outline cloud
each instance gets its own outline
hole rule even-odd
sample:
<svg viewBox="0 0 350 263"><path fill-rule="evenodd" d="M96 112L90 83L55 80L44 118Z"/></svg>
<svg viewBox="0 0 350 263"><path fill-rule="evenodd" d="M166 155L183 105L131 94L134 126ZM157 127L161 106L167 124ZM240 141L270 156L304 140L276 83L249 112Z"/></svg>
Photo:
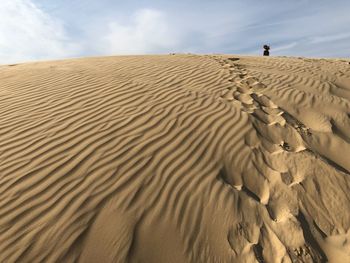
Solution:
<svg viewBox="0 0 350 263"><path fill-rule="evenodd" d="M335 5L323 0L316 4L308 0L282 1L278 0L264 1L252 0L242 1L222 0L224 1L195 0L190 3L186 0L153 2L151 7L149 1L132 0L123 2L106 0L93 1L75 0L50 1L44 0L0 0L0 64L32 60L65 58L83 56L134 54L161 54L174 52L252 54L261 55L262 44L271 44L271 55L338 56L348 56L350 49L347 45L350 35L347 31L347 26L350 22L350 18L347 13L350 5L342 0L334 0Z"/></svg>
<svg viewBox="0 0 350 263"><path fill-rule="evenodd" d="M77 50L77 46L70 43L63 26L61 22L53 18L41 10L30 0L0 0L0 64L26 61L31 60L51 59L64 58L74 54Z"/></svg>
<svg viewBox="0 0 350 263"><path fill-rule="evenodd" d="M331 42L336 41L341 41L350 38L350 33L340 33L338 34L326 35L320 36L316 36L311 38L310 43L316 44L323 43Z"/></svg>
<svg viewBox="0 0 350 263"><path fill-rule="evenodd" d="M281 45L274 47L274 52L277 52L275 53L282 51L288 50L293 48L297 46L298 43L296 42L291 42L293 43L282 45Z"/></svg>
<svg viewBox="0 0 350 263"><path fill-rule="evenodd" d="M102 43L100 45L107 53L120 54L136 54L159 53L169 52L181 44L182 35L179 31L172 28L165 13L155 9L143 9L135 12L131 17L128 23L122 23L115 21L110 22L105 36L101 38Z"/></svg>

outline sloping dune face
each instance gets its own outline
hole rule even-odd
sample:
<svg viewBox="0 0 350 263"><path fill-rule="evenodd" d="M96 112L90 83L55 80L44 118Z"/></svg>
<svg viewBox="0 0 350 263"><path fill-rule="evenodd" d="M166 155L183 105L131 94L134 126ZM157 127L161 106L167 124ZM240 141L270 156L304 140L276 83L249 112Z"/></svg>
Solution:
<svg viewBox="0 0 350 263"><path fill-rule="evenodd" d="M170 55L166 56L133 56L85 59L25 64L0 67L0 262L256 262L350 262L350 66L347 61L220 56Z"/></svg>

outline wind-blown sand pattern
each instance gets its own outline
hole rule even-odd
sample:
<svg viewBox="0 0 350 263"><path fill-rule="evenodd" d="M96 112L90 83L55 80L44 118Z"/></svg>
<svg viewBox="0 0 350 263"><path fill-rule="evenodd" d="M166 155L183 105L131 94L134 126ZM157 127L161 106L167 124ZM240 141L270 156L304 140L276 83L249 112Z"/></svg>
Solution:
<svg viewBox="0 0 350 263"><path fill-rule="evenodd" d="M82 59L0 66L0 262L255 262L350 262L350 66L348 61L297 58L179 55L163 56L132 56Z"/></svg>

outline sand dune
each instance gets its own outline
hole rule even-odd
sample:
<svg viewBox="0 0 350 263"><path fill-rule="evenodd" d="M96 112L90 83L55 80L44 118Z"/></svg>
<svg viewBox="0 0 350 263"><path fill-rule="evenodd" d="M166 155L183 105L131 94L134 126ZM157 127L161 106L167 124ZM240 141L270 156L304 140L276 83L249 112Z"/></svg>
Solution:
<svg viewBox="0 0 350 263"><path fill-rule="evenodd" d="M348 61L298 58L246 57L223 55L179 55L164 56L130 56L94 58L0 66L0 262L285 262L350 262L350 68Z"/></svg>

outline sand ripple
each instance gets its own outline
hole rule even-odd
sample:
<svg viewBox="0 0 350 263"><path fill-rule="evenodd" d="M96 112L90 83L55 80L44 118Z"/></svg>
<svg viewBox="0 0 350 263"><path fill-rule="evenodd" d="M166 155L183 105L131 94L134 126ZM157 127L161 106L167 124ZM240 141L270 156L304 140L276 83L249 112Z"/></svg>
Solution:
<svg viewBox="0 0 350 263"><path fill-rule="evenodd" d="M265 58L220 56L170 55L166 56L131 56L95 58L0 66L0 262L320 262L350 259L350 67L342 60L312 60L299 58Z"/></svg>

